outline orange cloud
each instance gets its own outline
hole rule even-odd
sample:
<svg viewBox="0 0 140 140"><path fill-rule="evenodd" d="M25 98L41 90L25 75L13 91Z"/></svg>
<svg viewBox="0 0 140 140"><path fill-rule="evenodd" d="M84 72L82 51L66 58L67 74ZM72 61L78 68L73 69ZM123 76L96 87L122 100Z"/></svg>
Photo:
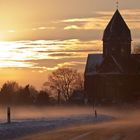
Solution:
<svg viewBox="0 0 140 140"><path fill-rule="evenodd" d="M105 28L108 23L114 12L112 11L99 11L95 13L96 15L96 17L84 18L79 18L67 19L60 21L64 23L68 23L70 24L70 23L73 25L67 25L69 26L64 27L64 30L91 30L95 29L97 30L101 30L105 29ZM130 10L121 10L121 13L131 29L140 29L140 18L139 20L140 14L140 10L138 9L134 9ZM76 24L80 23L82 24L78 25Z"/></svg>

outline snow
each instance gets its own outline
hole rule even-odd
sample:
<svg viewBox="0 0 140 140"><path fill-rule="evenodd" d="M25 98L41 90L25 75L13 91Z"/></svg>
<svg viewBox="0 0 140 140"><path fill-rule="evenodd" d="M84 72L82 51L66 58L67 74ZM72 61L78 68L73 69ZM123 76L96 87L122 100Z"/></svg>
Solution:
<svg viewBox="0 0 140 140"><path fill-rule="evenodd" d="M102 63L103 59L103 55L101 54L89 54L88 57L86 67L85 74L87 75L91 75L95 73L96 73L96 66L100 65Z"/></svg>
<svg viewBox="0 0 140 140"><path fill-rule="evenodd" d="M111 114L105 111L103 111L98 108L98 113L100 114L97 119L96 117L95 119L94 114L93 107L88 107L90 106L84 107L75 107L77 106L69 107L65 107L61 106L57 107L36 107L32 106L18 107L12 106L11 109L11 115L12 123L10 124L6 124L6 119L7 107L1 107L0 110L0 140L14 140L17 138L25 136L31 134L42 132L46 132L57 128L64 127L71 125L93 123L97 123L110 120L114 118L113 117L106 115L101 115L101 113L109 114Z"/></svg>
<svg viewBox="0 0 140 140"><path fill-rule="evenodd" d="M78 115L72 115L64 117L45 118L31 119L20 119L12 120L12 122L11 124L3 123L0 124L0 140L10 140L14 139L31 134L37 133L39 132L52 130L56 128L63 127L70 125L83 124L97 123L107 121L109 121L113 119L113 117L105 115L99 115L98 118L95 118L93 114L82 114Z"/></svg>
<svg viewBox="0 0 140 140"><path fill-rule="evenodd" d="M112 119L112 117L104 115L101 115L96 118L92 115L74 115L67 117L49 118L34 119L16 120L12 120L12 122L11 124L3 123L0 124L0 140L11 140L20 137L30 134L36 133L37 132L48 131L55 128L62 127L68 125L74 124L91 123L97 123L105 121L108 121Z"/></svg>

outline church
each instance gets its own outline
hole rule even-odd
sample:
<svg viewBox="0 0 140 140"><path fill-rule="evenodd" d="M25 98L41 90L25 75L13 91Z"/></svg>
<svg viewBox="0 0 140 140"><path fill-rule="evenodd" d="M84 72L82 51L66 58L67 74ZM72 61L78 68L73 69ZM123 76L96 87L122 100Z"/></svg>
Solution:
<svg viewBox="0 0 140 140"><path fill-rule="evenodd" d="M108 101L113 102L120 100L121 101L125 101L134 99L138 99L140 96L140 54L133 54L131 50L131 43L132 41L131 32L129 28L120 13L118 9L117 9L115 13L106 28L103 35L103 54L89 54L87 60L87 62L85 70L85 91L87 96L90 101L94 101L96 100L100 102L104 101Z"/></svg>

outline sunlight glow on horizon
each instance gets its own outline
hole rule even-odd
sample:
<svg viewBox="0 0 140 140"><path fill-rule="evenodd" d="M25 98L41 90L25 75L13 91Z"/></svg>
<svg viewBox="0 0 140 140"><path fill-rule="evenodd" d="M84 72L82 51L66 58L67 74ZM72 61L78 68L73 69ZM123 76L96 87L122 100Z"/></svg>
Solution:
<svg viewBox="0 0 140 140"><path fill-rule="evenodd" d="M24 41L0 42L0 49L1 47L0 56L0 67L17 67L21 68L25 67L30 68L36 68L40 67L38 66L41 65L36 63L33 61L40 60L49 60L53 60L66 59L70 57L74 59L75 58L86 58L87 54L87 50L88 52L92 51L93 52L98 50L99 52L102 50L98 49L100 50L96 49L101 45L101 42L97 40L91 41L86 41L82 42L76 39L72 39L74 40L67 40L63 41L55 40L45 41L47 40L28 41ZM57 66L55 66L55 68L48 68L49 69L55 69L59 67ZM40 66L41 67L43 68L45 66ZM94 49L89 49L92 47ZM87 46L86 48L84 47Z"/></svg>
<svg viewBox="0 0 140 140"><path fill-rule="evenodd" d="M82 73L86 62L87 54L90 53L100 53L101 51L101 46L102 42L98 40L88 41L81 41L77 39L73 39L71 40L62 40L64 41L58 40L40 40L32 41L28 40L20 41L16 41L0 42L0 46L1 50L0 53L0 84L2 84L7 81L12 80L16 81L23 85L30 83L40 89L42 85L42 84L47 78L48 73L49 73L61 67L68 67L80 70Z"/></svg>

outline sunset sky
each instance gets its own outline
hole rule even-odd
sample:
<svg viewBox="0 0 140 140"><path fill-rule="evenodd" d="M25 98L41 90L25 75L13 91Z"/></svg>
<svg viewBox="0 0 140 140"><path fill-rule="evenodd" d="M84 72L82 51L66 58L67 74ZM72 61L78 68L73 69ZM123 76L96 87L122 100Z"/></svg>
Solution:
<svg viewBox="0 0 140 140"><path fill-rule="evenodd" d="M42 85L47 79L47 75L51 72L59 67L65 66L74 68L82 72L84 71L86 60L88 53L102 53L102 39L103 31L113 14L116 9L115 0L0 0L0 78L0 85L8 80L14 80L18 82L22 85L30 83L40 89ZM125 19L132 32L133 42L133 46L138 46L140 43L140 0L120 0L119 8L121 13Z"/></svg>

